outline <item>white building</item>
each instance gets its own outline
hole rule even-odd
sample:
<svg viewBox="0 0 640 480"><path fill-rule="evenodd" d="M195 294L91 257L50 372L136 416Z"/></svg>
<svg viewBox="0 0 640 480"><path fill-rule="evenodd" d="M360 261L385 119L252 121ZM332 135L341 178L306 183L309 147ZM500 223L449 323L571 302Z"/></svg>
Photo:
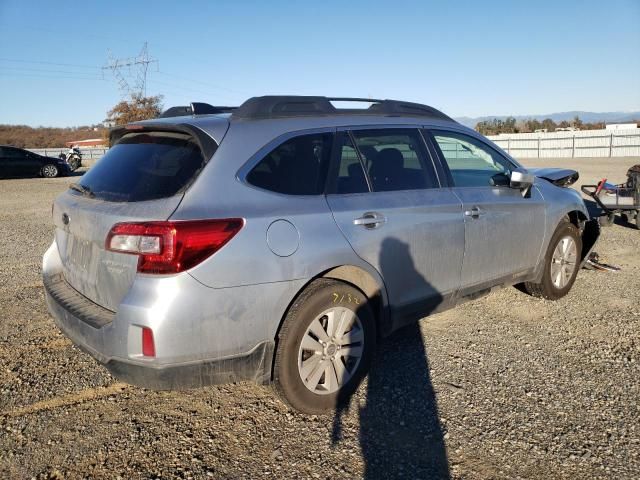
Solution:
<svg viewBox="0 0 640 480"><path fill-rule="evenodd" d="M635 123L615 123L611 124L608 124L605 126L606 130L622 130L637 129L638 125Z"/></svg>

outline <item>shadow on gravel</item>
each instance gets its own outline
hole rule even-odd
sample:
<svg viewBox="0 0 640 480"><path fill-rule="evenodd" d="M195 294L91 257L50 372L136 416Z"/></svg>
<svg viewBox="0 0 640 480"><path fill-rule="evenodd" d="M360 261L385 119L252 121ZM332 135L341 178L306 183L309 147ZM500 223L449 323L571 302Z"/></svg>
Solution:
<svg viewBox="0 0 640 480"><path fill-rule="evenodd" d="M426 350L418 323L413 322L381 342L372 363L368 377L365 406L353 405L359 409L360 430L359 438L365 464L364 479L391 478L415 478L446 479L450 478L445 442L439 419L437 403L430 376ZM405 286L431 292L433 310L443 299L415 268L408 246L397 239L388 238L383 242L380 258L380 265L384 278L386 272L402 272ZM332 440L335 445L341 438L343 416L350 403L350 398L341 398L333 422Z"/></svg>

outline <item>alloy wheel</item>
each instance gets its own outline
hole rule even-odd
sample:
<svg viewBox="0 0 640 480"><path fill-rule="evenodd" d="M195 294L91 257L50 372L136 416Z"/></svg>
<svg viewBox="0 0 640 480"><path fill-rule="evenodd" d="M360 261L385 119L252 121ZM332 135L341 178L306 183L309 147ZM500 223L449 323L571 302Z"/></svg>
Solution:
<svg viewBox="0 0 640 480"><path fill-rule="evenodd" d="M575 240L569 236L565 236L557 244L552 256L550 272L552 283L556 288L561 289L567 285L572 277L577 265L577 246Z"/></svg>
<svg viewBox="0 0 640 480"><path fill-rule="evenodd" d="M334 393L347 383L355 373L362 358L364 343L364 333L362 324L356 313L349 309L341 307L334 307L323 312L310 323L301 341L298 356L298 370L300 377L307 388L314 393L323 395Z"/></svg>

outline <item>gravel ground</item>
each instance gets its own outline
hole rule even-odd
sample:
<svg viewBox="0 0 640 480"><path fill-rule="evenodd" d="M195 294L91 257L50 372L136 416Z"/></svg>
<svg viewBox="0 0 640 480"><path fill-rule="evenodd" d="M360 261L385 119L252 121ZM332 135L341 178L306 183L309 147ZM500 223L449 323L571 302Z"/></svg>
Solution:
<svg viewBox="0 0 640 480"><path fill-rule="evenodd" d="M249 384L226 385L185 392L155 392L121 384L60 334L46 311L40 277L40 258L52 239L50 204L55 195L65 189L69 178L0 180L0 445L0 478L420 478L449 477L464 479L507 478L637 478L640 467L640 232L623 224L604 229L597 250L605 260L623 268L617 275L583 270L570 294L559 302L537 301L511 287L428 319L393 336L381 345L371 374L345 410L329 416L305 416L289 410L275 398L270 389ZM618 181L637 159L525 160L529 166L558 165L583 169L583 181L607 176Z"/></svg>

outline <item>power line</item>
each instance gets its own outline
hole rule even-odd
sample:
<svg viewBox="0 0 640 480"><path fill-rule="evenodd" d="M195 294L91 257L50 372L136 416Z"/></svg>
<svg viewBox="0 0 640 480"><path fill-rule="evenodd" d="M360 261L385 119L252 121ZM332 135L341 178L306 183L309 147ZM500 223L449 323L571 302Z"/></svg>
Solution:
<svg viewBox="0 0 640 480"><path fill-rule="evenodd" d="M212 84L208 82L204 82L200 80L191 79L186 77L168 73L163 71L158 71L159 74L169 76L178 79L200 84L206 86L217 89L227 91L231 93L237 93L245 95L249 94L248 92L236 90L237 89L232 89L218 85Z"/></svg>
<svg viewBox="0 0 640 480"><path fill-rule="evenodd" d="M115 59L110 55L110 64L102 67L97 66L57 62L34 60L26 60L6 58L0 58L0 62L9 62L26 64L45 65L102 70L108 69L112 71L122 89L130 92L130 83L126 80L135 78L137 84L143 84L147 82L146 78L140 79L140 73L131 73L130 69L136 65L136 61L139 57L123 59ZM157 72L161 75L204 86L214 89L242 95L251 95L251 93L200 80L195 79L158 70ZM147 69L144 73L143 78L148 74L148 65L158 62L154 59L148 59ZM187 89L187 87L167 83L166 85L176 86L180 88ZM119 73L114 72L112 69L115 65L118 69ZM200 93L210 94L212 92L199 90ZM0 66L0 68L9 68L16 69L20 67L4 67ZM85 75L81 72L73 72L64 72ZM192 91L198 92L198 90L191 88ZM119 77L125 77L122 82ZM154 82L161 83L155 79Z"/></svg>
<svg viewBox="0 0 640 480"><path fill-rule="evenodd" d="M59 63L46 61L24 60L13 59L5 58L0 58L0 61L9 62L19 63L34 64L41 64L59 66L63 66L81 68L100 69L100 67L96 66L85 65L65 63Z"/></svg>
<svg viewBox="0 0 640 480"><path fill-rule="evenodd" d="M87 78L98 78L103 79L104 77L100 75L89 72L83 72L64 70L38 69L34 68L22 67L10 67L0 66L0 71L17 71L21 72L24 71L28 72L45 73L57 73L68 74L86 77Z"/></svg>
<svg viewBox="0 0 640 480"><path fill-rule="evenodd" d="M30 77L37 78L60 79L64 79L89 80L104 81L106 80L99 77L82 77L62 75L45 75L25 73L5 72L0 70L0 76L15 77Z"/></svg>
<svg viewBox="0 0 640 480"><path fill-rule="evenodd" d="M171 84L164 82L160 82L154 79L150 79L150 85L155 86L159 94L170 94L174 96L178 96L190 100L194 100L194 98L187 98L190 97L206 97L204 98L198 98L206 101L212 96L210 92L194 89L187 87ZM216 103L238 103L226 96L216 96ZM169 88L165 87L166 84Z"/></svg>

